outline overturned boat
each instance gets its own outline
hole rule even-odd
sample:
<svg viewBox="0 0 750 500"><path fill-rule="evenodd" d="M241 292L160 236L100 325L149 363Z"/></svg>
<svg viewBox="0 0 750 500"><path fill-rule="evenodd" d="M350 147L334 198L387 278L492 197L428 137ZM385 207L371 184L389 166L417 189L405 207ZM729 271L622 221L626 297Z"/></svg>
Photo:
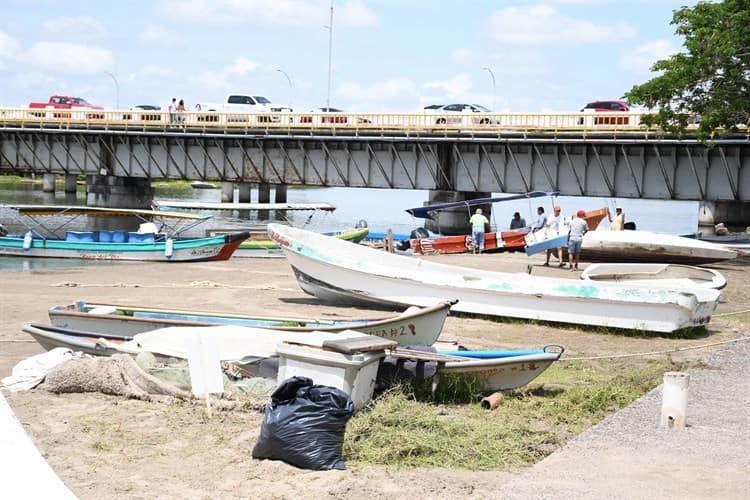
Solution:
<svg viewBox="0 0 750 500"><path fill-rule="evenodd" d="M475 314L663 332L670 332L684 328L705 325L718 304L720 292L699 287L678 290L632 286L608 283L588 283L578 280L530 276L525 273L493 272L436 263L422 259L389 254L298 229L271 224L268 233L282 247L302 289L322 299L339 303L361 303L378 306L400 304L428 306L440 300L458 300L451 310Z"/></svg>

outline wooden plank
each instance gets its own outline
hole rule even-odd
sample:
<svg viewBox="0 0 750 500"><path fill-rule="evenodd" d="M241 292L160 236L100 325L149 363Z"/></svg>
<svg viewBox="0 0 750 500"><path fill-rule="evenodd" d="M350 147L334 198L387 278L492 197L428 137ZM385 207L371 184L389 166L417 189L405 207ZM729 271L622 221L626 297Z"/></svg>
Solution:
<svg viewBox="0 0 750 500"><path fill-rule="evenodd" d="M468 361L469 358L439 354L439 353L420 351L398 348L390 351L389 356L396 358L426 361L436 361L440 362L451 361Z"/></svg>
<svg viewBox="0 0 750 500"><path fill-rule="evenodd" d="M369 335L371 336L329 340L325 340L322 344L323 347L343 353L348 354L359 352L366 352L380 350L392 349L397 345L396 341L386 339Z"/></svg>

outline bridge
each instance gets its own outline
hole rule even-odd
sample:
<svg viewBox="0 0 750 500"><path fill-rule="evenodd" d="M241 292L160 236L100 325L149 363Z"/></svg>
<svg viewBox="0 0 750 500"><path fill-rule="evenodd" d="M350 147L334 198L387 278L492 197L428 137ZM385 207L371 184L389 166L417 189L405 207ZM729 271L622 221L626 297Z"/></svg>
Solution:
<svg viewBox="0 0 750 500"><path fill-rule="evenodd" d="M240 201L249 201L249 183L259 184L259 201L268 201L271 185L276 185L276 201L284 201L287 185L304 185L429 190L431 202L466 199L497 192L559 191L562 195L700 201L708 223L712 216L729 224L747 224L750 220L750 130L720 138L708 146L689 133L681 138L643 125L641 113L392 113L294 113L182 112L0 108L0 172L44 175L46 189L54 189L54 175L66 175L66 189L74 189L76 175L87 175L88 204L104 206L143 206L151 202L150 179L176 179L222 181L225 200L235 183L240 186Z"/></svg>

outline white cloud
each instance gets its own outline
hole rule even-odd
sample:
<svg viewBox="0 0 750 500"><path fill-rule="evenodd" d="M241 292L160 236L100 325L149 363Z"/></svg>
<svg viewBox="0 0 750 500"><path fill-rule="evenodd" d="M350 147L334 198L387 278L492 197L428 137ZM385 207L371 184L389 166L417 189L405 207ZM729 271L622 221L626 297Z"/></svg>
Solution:
<svg viewBox="0 0 750 500"><path fill-rule="evenodd" d="M59 88L62 84L57 80L49 75L39 72L32 71L27 73L19 73L15 75L14 80L15 86L24 89L36 87L55 88Z"/></svg>
<svg viewBox="0 0 750 500"><path fill-rule="evenodd" d="M9 58L14 57L17 53L19 49L19 45L17 41L12 37L8 35L2 31L0 31L0 58L4 57Z"/></svg>
<svg viewBox="0 0 750 500"><path fill-rule="evenodd" d="M389 101L397 98L401 98L405 95L416 94L417 90L417 85L409 79L391 79L385 81L363 84L351 82L343 83L336 88L336 95L339 99L348 100L357 100L365 96L371 101Z"/></svg>
<svg viewBox="0 0 750 500"><path fill-rule="evenodd" d="M53 72L71 74L88 74L99 73L106 70L111 70L113 63L113 57L110 51L100 48L81 44L57 42L36 42L23 56L24 61L39 69Z"/></svg>
<svg viewBox="0 0 750 500"><path fill-rule="evenodd" d="M473 84L468 74L460 74L448 80L428 82L422 85L422 88L429 90L437 90L440 94L435 97L442 99L451 99L455 100L466 96L466 94L470 92L473 87Z"/></svg>
<svg viewBox="0 0 750 500"><path fill-rule="evenodd" d="M478 64L479 56L473 51L469 49L462 48L458 48L451 51L449 55L449 60L456 64Z"/></svg>
<svg viewBox="0 0 750 500"><path fill-rule="evenodd" d="M61 17L49 20L44 23L44 27L47 32L69 39L86 40L90 40L100 38L106 35L107 31L105 27L101 22L94 18L89 16L81 16L77 17Z"/></svg>
<svg viewBox="0 0 750 500"><path fill-rule="evenodd" d="M217 71L207 71L195 74L190 77L191 81L196 83L200 87L217 90L228 90L234 86L237 77L245 76L257 70L259 66L256 62L247 59L243 57L238 57L229 65L224 67Z"/></svg>
<svg viewBox="0 0 750 500"><path fill-rule="evenodd" d="M622 22L606 25L598 25L589 20L572 18L561 15L553 6L539 4L526 7L510 7L497 10L492 13L486 23L485 29L489 36L499 43L536 46L545 45L570 45L614 41L630 38L634 35L634 30L629 24Z"/></svg>
<svg viewBox="0 0 750 500"><path fill-rule="evenodd" d="M184 38L178 33L157 25L147 25L139 35L139 40L146 44L170 47L178 46L184 44Z"/></svg>
<svg viewBox="0 0 750 500"><path fill-rule="evenodd" d="M223 72L228 75L239 75L243 76L257 69L258 64L243 57L238 57L231 65L224 68Z"/></svg>
<svg viewBox="0 0 750 500"><path fill-rule="evenodd" d="M269 27L312 27L316 29L329 23L330 5L329 0L275 0L271 2L264 0L160 0L156 8L158 14L168 19L184 21L198 24ZM339 27L371 27L377 25L377 14L367 7L363 0L349 0L334 6L334 26Z"/></svg>
<svg viewBox="0 0 750 500"><path fill-rule="evenodd" d="M627 71L639 74L648 74L652 65L658 60L664 59L678 52L678 49L673 46L672 42L665 40L656 40L641 45L622 54L619 60L619 67Z"/></svg>

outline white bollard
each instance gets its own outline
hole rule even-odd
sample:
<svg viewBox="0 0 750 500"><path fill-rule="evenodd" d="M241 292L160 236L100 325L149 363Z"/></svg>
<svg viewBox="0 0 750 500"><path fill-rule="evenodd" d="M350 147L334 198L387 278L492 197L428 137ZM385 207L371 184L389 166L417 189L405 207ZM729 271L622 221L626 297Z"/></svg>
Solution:
<svg viewBox="0 0 750 500"><path fill-rule="evenodd" d="M686 425L686 413L689 379L689 374L681 372L667 372L664 374L663 393L662 408L660 426L666 428L683 429Z"/></svg>

